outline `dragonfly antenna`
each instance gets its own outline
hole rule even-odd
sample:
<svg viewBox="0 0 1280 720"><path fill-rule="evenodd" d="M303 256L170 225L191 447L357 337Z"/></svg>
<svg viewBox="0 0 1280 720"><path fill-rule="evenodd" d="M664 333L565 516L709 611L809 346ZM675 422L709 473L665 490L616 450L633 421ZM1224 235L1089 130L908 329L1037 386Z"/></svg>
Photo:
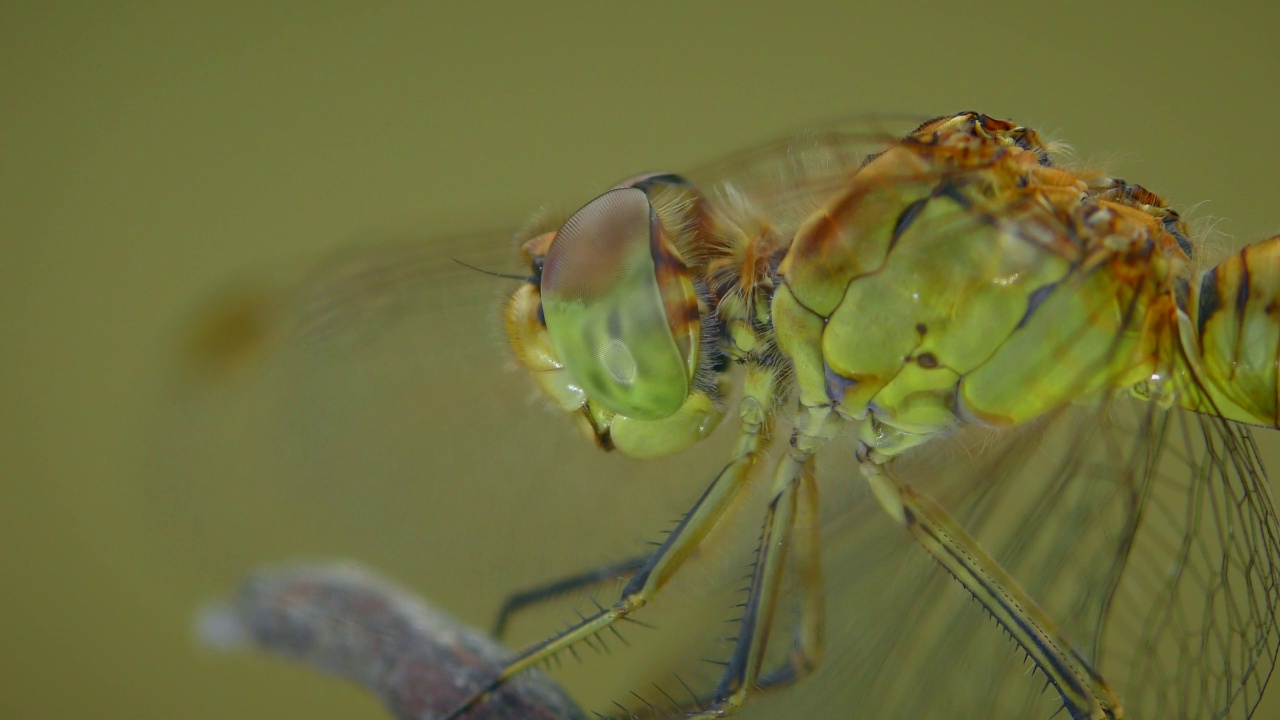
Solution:
<svg viewBox="0 0 1280 720"><path fill-rule="evenodd" d="M520 275L501 273L480 268L469 264L456 258L451 258L454 262L467 268L484 274L499 278L523 281L527 280L526 276Z"/></svg>

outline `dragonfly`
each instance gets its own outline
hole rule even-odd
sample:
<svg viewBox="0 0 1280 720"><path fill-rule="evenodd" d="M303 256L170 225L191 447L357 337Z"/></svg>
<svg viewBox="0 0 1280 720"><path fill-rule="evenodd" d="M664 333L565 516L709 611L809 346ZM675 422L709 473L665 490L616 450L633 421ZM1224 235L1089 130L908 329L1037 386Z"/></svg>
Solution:
<svg viewBox="0 0 1280 720"><path fill-rule="evenodd" d="M839 127L765 144L687 172L649 172L625 179L561 220L539 219L516 234L523 265L503 306L502 321L514 358L549 404L599 448L642 461L681 454L719 432L732 434L728 455L672 530L649 552L512 594L499 622L567 592L621 576L621 589L564 628L525 648L446 718L463 720L520 673L639 621L760 481L768 495L727 660L709 686L623 710L624 716L721 717L752 707L756 699L826 673L856 693L841 707L869 717L1026 717L1063 712L1074 719L1250 717L1261 698L1280 648L1280 526L1254 433L1280 426L1280 235L1213 260L1180 214L1145 187L1078 166L1032 129L971 111L927 120L904 134ZM371 261L357 252L321 273L299 295L294 336L304 345L419 301L431 263ZM201 351L213 357L256 343L238 320ZM859 502L832 509L820 501L829 482L860 488ZM931 570L908 573L895 543L901 539ZM829 593L852 586L858 599L846 606L829 602ZM944 587L962 590L969 603L941 603ZM818 466L843 448L850 462ZM855 548L836 560L826 556L842 542ZM852 647L831 651L831 633ZM993 661L988 642L1008 656Z"/></svg>

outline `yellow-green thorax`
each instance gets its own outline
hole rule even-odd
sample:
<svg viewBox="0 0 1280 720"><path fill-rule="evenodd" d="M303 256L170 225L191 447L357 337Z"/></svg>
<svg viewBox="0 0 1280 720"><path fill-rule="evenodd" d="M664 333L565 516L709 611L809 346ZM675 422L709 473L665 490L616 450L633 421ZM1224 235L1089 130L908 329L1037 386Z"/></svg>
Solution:
<svg viewBox="0 0 1280 720"><path fill-rule="evenodd" d="M1174 280L1189 270L1175 231L1156 218L1163 205L1144 212L1115 189L1048 166L1046 149L1033 132L975 114L964 114L927 125L864 166L845 188L802 226L778 272L782 281L773 298L772 317L779 344L793 362L802 404L815 406L830 402L841 416L859 423L859 440L883 456L892 456L967 421L1003 427L1026 422L1066 403L1089 398L1102 389L1133 385L1152 376L1172 348L1163 327L1172 317Z"/></svg>

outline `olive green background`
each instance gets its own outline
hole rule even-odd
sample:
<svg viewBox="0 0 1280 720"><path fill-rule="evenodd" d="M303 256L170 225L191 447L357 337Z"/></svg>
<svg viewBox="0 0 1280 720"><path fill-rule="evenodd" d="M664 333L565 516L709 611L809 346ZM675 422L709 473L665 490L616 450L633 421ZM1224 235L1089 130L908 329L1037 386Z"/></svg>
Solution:
<svg viewBox="0 0 1280 720"><path fill-rule="evenodd" d="M518 582L475 557L499 558L507 546L535 559L564 545L601 559L590 529L541 524L533 490L513 509L501 478L522 473L535 485L565 473L623 473L624 463L596 466L591 449L566 433L550 459L517 430L558 423L529 402L520 377L491 378L463 362L417 379L446 400L416 426L427 446L452 431L449 472L412 468L418 482L448 485L438 505L402 507L400 522L439 542L417 549L412 532L394 532L395 559L349 545L389 502L342 491L260 490L272 480L250 472L189 488L166 486L164 441L173 434L183 327L235 277L288 266L369 235L427 238L473 228L512 225L545 203L571 208L618 178L648 169L677 169L813 122L873 112L939 114L972 108L1056 133L1196 215L1226 218L1217 228L1243 242L1276 233L1280 11L1274 4L1110 3L1030 3L1004 10L987 3L441 3L12 3L0 8L0 352L0 717L380 717L376 705L351 688L267 659L211 656L190 639L192 610L257 562L300 554L355 554L404 579L472 622L482 622L502 592L546 574L536 559ZM302 496L351 523L331 537L280 510ZM555 500L560 517L620 515L657 530L662 520L631 504L572 508ZM503 366L494 325L457 331L475 343L460 353ZM499 288L473 281L455 286L488 302ZM225 452L269 455L274 441L241 452L229 435ZM1280 717L1275 687L1259 717ZM227 524L238 508L249 518L243 531Z"/></svg>

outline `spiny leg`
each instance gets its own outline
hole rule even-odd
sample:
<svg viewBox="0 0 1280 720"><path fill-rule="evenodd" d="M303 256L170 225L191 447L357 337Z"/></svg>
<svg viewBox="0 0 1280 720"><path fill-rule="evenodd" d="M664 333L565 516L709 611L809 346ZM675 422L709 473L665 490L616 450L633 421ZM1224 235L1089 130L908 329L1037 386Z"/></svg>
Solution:
<svg viewBox="0 0 1280 720"><path fill-rule="evenodd" d="M733 654L711 699L686 715L690 718L720 718L737 712L755 692L783 687L810 673L820 658L825 617L818 539L818 501L816 485L811 473L810 456L793 450L785 456L779 464L762 531L758 554ZM801 614L793 646L786 660L772 672L762 672L762 665L777 608L777 598L788 558L793 562L801 593Z"/></svg>
<svg viewBox="0 0 1280 720"><path fill-rule="evenodd" d="M862 464L863 472L874 494L884 510L907 529L922 547L976 599L1032 660L1058 692L1071 717L1077 720L1105 720L1125 717L1119 701L1101 675L1077 652L1044 611L946 510L925 493L899 481L886 466L869 460Z"/></svg>
<svg viewBox="0 0 1280 720"><path fill-rule="evenodd" d="M481 703L496 689L514 676L574 645L610 628L646 605L695 551L708 533L724 515L740 492L746 487L763 449L767 446L770 416L777 378L773 368L753 364L748 366L740 409L741 431L731 461L723 468L704 493L657 550L625 585L619 598L613 605L587 617L564 630L523 650L469 700L445 716L443 720L456 720Z"/></svg>
<svg viewBox="0 0 1280 720"><path fill-rule="evenodd" d="M811 673L821 659L825 626L825 601L821 577L819 506L811 459L781 467L765 519L755 565L733 654L715 691L705 696L694 696L691 701L679 702L663 691L671 706L661 709L647 702L649 714L660 717L705 718L724 717L738 711L750 695L785 687ZM764 656L785 562L790 562L797 581L800 598L799 617L791 651L779 666L768 672L761 672L760 661ZM640 716L626 710L617 718L633 719Z"/></svg>
<svg viewBox="0 0 1280 720"><path fill-rule="evenodd" d="M779 667L760 676L755 682L757 690L769 690L787 685L811 673L821 661L825 637L825 599L821 568L820 540L821 536L819 499L816 482L812 473L812 461L808 461L799 482L790 559L799 595L799 618L793 645L786 661Z"/></svg>
<svg viewBox="0 0 1280 720"><path fill-rule="evenodd" d="M753 692L780 688L805 676L815 668L821 657L825 624L825 602L821 579L819 500L811 462L814 453L834 437L843 422L828 406L802 406L791 441L791 448L779 462L760 539L759 550L733 655L713 695L680 709L683 718L721 718L739 711ZM787 659L777 668L765 674L761 671L787 559L792 559L801 594L800 617L795 639Z"/></svg>
<svg viewBox="0 0 1280 720"><path fill-rule="evenodd" d="M499 639L503 636L512 617L531 606L547 601L573 591L623 577L632 575L638 571L651 559L652 555L643 555L550 581L529 589L511 594L505 601L495 622L492 634Z"/></svg>

